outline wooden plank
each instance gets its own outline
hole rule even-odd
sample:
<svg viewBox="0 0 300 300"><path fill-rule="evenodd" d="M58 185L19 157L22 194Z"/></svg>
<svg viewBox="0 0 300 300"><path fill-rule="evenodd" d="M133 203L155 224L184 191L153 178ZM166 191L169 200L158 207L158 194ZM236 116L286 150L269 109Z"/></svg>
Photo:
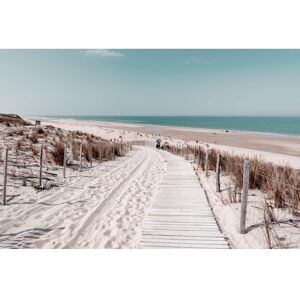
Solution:
<svg viewBox="0 0 300 300"><path fill-rule="evenodd" d="M182 244L187 243L196 244L200 243L207 244L214 244L212 243L226 245L227 243L224 239L212 237L190 237L187 239L179 239L174 236L167 236L157 237L153 236L151 237L146 237L141 240L141 243L147 243L155 245L156 243L165 244L175 243Z"/></svg>
<svg viewBox="0 0 300 300"><path fill-rule="evenodd" d="M209 244L224 245L228 244L223 240L219 239L210 239L212 240L206 239L188 240L184 240L166 239L145 239L147 240L142 240L142 243L145 244L151 244L155 245L162 244L168 245L173 244L179 244L177 245L184 244L192 244L197 245L202 244L200 245Z"/></svg>
<svg viewBox="0 0 300 300"><path fill-rule="evenodd" d="M225 239L217 238L204 238L206 237L201 238L197 238L191 239L193 238L185 239L179 239L175 237L162 237L160 238L154 237L152 238L143 238L141 241L141 243L151 243L155 245L155 243L174 243L172 242L179 243L186 243L197 244L202 242L203 243L213 243L225 245L228 244L223 240Z"/></svg>
<svg viewBox="0 0 300 300"><path fill-rule="evenodd" d="M165 242L165 243L157 241L156 243L147 242L143 242L142 245L145 246L157 246L166 247L164 246L171 247L183 247L188 248L201 247L205 246L208 248L212 246L219 246L223 247L227 244L222 243L210 242L212 243L206 242L202 242L204 241L194 243L186 242L181 243L171 242Z"/></svg>
<svg viewBox="0 0 300 300"><path fill-rule="evenodd" d="M178 230L158 229L147 229L143 230L143 233L154 234L152 235L158 234L163 235L182 236L192 236L190 237L196 236L203 235L203 234L208 236L211 235L217 236L221 236L219 231L216 229L206 229L206 228L202 230L200 229L192 231L193 230Z"/></svg>
<svg viewBox="0 0 300 300"><path fill-rule="evenodd" d="M166 224L173 225L180 224L184 225L189 226L189 224L197 225L202 224L215 224L215 222L214 220L204 221L184 222L180 221L180 220L176 222L177 221L162 220L164 221L157 221L153 220L155 221L149 221L145 222L145 225L152 224Z"/></svg>
<svg viewBox="0 0 300 300"><path fill-rule="evenodd" d="M145 244L147 245L141 245L140 248L145 249L176 249L180 248L191 249L228 249L228 245L190 245L186 246L182 245L181 246L177 245L149 245Z"/></svg>
<svg viewBox="0 0 300 300"><path fill-rule="evenodd" d="M148 230L155 230L153 229L160 230L166 230L179 231L177 230L184 231L188 230L193 231L197 231L205 229L210 230L214 230L218 231L218 227L215 225L209 224L211 225L203 225L199 224L196 226L191 226L177 225L168 225L159 224L155 225L145 225L144 228L145 233Z"/></svg>

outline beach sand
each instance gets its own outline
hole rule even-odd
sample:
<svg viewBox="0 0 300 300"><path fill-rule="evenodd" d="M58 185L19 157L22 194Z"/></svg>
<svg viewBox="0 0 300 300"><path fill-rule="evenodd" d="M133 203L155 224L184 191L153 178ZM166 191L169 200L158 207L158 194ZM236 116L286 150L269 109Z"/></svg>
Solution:
<svg viewBox="0 0 300 300"><path fill-rule="evenodd" d="M218 149L222 151L226 151L241 155L247 155L252 157L257 156L267 161L283 165L288 164L295 168L300 169L300 138L291 136L269 134L253 133L219 130L200 129L158 126L154 126L117 123L94 121L82 121L62 119L44 119L43 123L63 128L69 130L80 130L109 139L119 139L121 135L124 140L145 140L154 141L158 138L162 138L163 142L167 142L173 144L181 143L193 145L199 145Z"/></svg>
<svg viewBox="0 0 300 300"><path fill-rule="evenodd" d="M161 156L155 150L135 147L133 151L124 157L97 165L83 173L75 172L70 173L65 180L61 179L59 187L54 188L49 191L36 192L32 187L9 188L8 194L19 193L18 197L14 197L6 206L0 206L0 248L136 248L140 238L143 222L164 173L165 164Z"/></svg>
<svg viewBox="0 0 300 300"><path fill-rule="evenodd" d="M71 130L88 130L89 133L98 134L105 138L112 139L122 136L123 140L145 140L154 141L160 137L165 142L173 144L180 143L194 145L200 145L208 148L214 148L224 151L232 152L239 155L247 155L251 157L258 156L265 160L278 164L288 164L295 168L300 168L300 147L298 138L278 135L246 133L240 132L230 132L202 129L188 129L154 126L142 126L97 122L82 122L71 120L47 120L51 125L58 126ZM202 186L206 192L215 217L224 235L228 240L231 248L244 248L248 249L269 248L265 227L258 224L264 224L263 209L266 195L256 191L249 191L249 204L247 218L247 225L252 229L246 234L240 234L239 229L241 204L239 202L235 203L230 202L228 192L231 185L229 177L221 176L222 193L219 194L215 192L215 173L211 172L209 178L205 177L203 172L195 167L195 169L200 179ZM272 239L272 247L299 247L300 240L298 228L286 222L286 220L294 220L299 221L299 218L292 215L286 210L274 210L277 220L285 222L280 225L273 225L270 234L275 236ZM194 142L198 139L198 143Z"/></svg>
<svg viewBox="0 0 300 300"><path fill-rule="evenodd" d="M133 150L124 156L112 161L94 163L92 168L87 168L81 173L76 170L68 169L67 178L63 179L61 169L49 166L49 171L56 174L57 186L49 190L38 191L30 186L24 187L15 183L9 177L8 194L10 199L8 205L0 207L0 248L134 248L138 247L144 222L166 172L167 164L162 155L155 148L135 146ZM290 137L233 132L229 132L162 127L142 126L83 121L42 119L42 125L52 125L68 131L80 131L98 136L105 140L128 141L147 140L154 145L156 140L159 136L165 142L173 144L181 143L195 145L198 137L198 145L206 147L212 147L242 155L259 156L266 160L279 164L288 163L295 168L300 168L300 159L298 151L297 139ZM203 186L207 193L216 218L224 234L230 241L233 248L266 248L266 243L263 229L254 230L249 234L241 236L238 232L240 203L231 204L226 199L226 192L223 201L213 192L214 180L214 175L210 176L208 180L197 170ZM299 236L294 227L291 231L285 230L287 242L290 236ZM249 222L255 223L261 216L256 216L256 210ZM210 143L213 136L220 144ZM267 152L270 142L272 146L272 152ZM222 184L226 183L226 179L222 178ZM11 128L4 128L8 133ZM7 139L3 138L4 144ZM2 173L0 179L2 183Z"/></svg>

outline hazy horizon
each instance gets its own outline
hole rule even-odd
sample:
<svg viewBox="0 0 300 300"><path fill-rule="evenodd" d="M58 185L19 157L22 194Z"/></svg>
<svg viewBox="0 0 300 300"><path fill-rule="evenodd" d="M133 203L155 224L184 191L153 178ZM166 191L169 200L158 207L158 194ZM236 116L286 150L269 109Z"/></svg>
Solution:
<svg viewBox="0 0 300 300"><path fill-rule="evenodd" d="M300 114L298 115L144 115L146 114L133 115L125 114L127 115L121 114L108 114L104 115L98 114L22 114L20 115L29 116L38 116L45 117L50 116L48 117L67 116L71 116L69 117L75 116L104 117L157 117L227 117L225 118L246 117L244 118L250 117L275 118L290 118L300 118Z"/></svg>
<svg viewBox="0 0 300 300"><path fill-rule="evenodd" d="M105 116L173 116L232 117L246 116L265 117L298 117L300 113L300 50L294 50L128 50L124 49L116 50L93 50L76 49L72 50L0 50L0 94L1 112L14 113L22 115L68 115Z"/></svg>

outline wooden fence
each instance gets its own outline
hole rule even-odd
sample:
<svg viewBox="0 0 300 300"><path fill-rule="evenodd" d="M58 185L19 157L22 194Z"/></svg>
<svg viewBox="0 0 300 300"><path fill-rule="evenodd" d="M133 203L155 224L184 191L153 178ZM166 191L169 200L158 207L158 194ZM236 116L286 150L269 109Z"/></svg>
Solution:
<svg viewBox="0 0 300 300"><path fill-rule="evenodd" d="M230 158L234 165L228 167L228 157L232 156L225 152L223 154L213 149L204 149L200 145L194 146L180 144L167 146L164 149L174 154L179 155L188 160L195 163L198 169L202 169L206 178L210 177L210 170L213 170L215 175L215 193L221 193L220 178L222 171L226 175L233 173L232 177L237 181L237 186L235 190L241 192L237 192L240 196L241 207L240 212L240 223L239 230L241 234L246 234L246 223L248 200L248 194L250 181L254 189L259 189L262 180L267 180L271 183L269 186L272 191L268 191L266 187L262 188L262 193L274 193L275 197L278 196L278 192L280 189L284 189L285 195L289 195L293 200L287 199L285 205L291 211L295 211L295 215L298 213L300 194L299 172L295 169L293 173L290 167L281 167L266 163L257 159L250 159L246 156L242 157L237 155ZM281 180L262 174L258 171L260 164L266 164L262 167L268 170L272 170L278 173L289 174L290 178L295 178L295 185L291 185L288 180L289 178L282 177ZM230 170L226 174L225 170Z"/></svg>
<svg viewBox="0 0 300 300"><path fill-rule="evenodd" d="M98 164L106 160L114 160L118 154L118 156L122 156L132 150L133 145L146 145L149 143L145 141L137 141L133 142L114 143L114 142L107 143L108 147L107 148L99 147L95 143L89 144L89 165L84 168L90 168L93 166L92 162L97 160L92 156L97 154L97 158ZM10 165L15 167L17 165L16 161L10 160L10 152L9 147L5 147L3 152L0 148L0 163L3 159L3 181L1 202L2 206L7 204L7 195L8 173L8 169ZM41 145L38 155L39 155L39 163L36 165L38 174L38 175L34 177L38 179L38 183L35 187L39 189L43 189L46 187L44 181L47 179L44 174L48 174L45 169L49 169L51 167L58 167L53 165L49 166L50 165L45 164L45 145ZM61 167L62 173L62 178L67 178L68 160L69 156L68 151L68 146L64 144L63 153L63 162ZM84 142L81 142L80 145L79 162L77 168L79 172L83 171ZM27 181L26 176L22 176L21 181L21 185L25 186ZM96 148L98 152L94 152ZM72 166L74 170L74 165L72 165ZM19 167L22 168L21 164Z"/></svg>

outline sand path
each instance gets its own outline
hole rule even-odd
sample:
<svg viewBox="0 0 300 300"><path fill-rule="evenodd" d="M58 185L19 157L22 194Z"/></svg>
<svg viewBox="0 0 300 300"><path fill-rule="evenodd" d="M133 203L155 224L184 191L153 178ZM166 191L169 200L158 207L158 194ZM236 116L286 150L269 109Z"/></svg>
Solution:
<svg viewBox="0 0 300 300"><path fill-rule="evenodd" d="M218 227L205 193L193 168L191 163L178 156L173 155L168 152L162 151L161 153L168 163L166 172L163 182L160 184L159 191L156 195L152 207L143 227L142 236L140 244L140 248L184 248L227 249L228 245Z"/></svg>
<svg viewBox="0 0 300 300"><path fill-rule="evenodd" d="M9 205L0 208L0 248L136 248L140 239L143 221L152 203L153 198L164 175L166 163L160 154L153 149L144 147L135 147L135 149L125 157L98 165L87 171L79 173L67 178L60 187L34 194L24 195L13 200Z"/></svg>

